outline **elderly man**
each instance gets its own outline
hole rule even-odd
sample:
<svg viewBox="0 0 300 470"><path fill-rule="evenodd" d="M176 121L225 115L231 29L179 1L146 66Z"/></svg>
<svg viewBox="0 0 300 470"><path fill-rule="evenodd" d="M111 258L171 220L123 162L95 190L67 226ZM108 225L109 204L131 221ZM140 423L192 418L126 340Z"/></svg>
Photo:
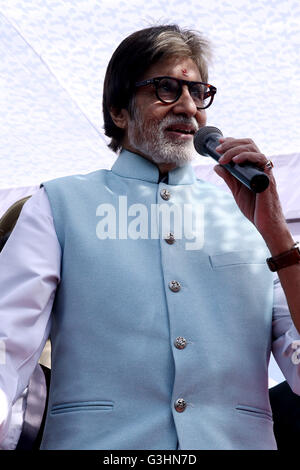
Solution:
<svg viewBox="0 0 300 470"><path fill-rule="evenodd" d="M219 164L215 170L232 189L233 197L196 177L192 167L194 133L206 124L206 108L212 103L216 89L207 82L208 44L200 34L169 25L149 28L134 33L122 42L111 58L104 83L103 106L106 136L111 137L110 147L120 154L110 171L102 170L86 175L71 176L49 181L25 204L18 222L1 255L1 333L5 358L0 369L2 401L2 433L5 437L11 405L26 386L50 331L52 346L52 368L48 409L42 449L276 449L268 393L268 363L271 349L294 391L299 392L299 362L296 355L300 337L300 278L299 253L285 223L270 166L266 158L250 139L220 138L219 153L223 155L221 163L250 161L263 168L270 176L270 187L256 196L237 181ZM280 283L275 281L265 261L272 256L290 308L288 313Z"/></svg>

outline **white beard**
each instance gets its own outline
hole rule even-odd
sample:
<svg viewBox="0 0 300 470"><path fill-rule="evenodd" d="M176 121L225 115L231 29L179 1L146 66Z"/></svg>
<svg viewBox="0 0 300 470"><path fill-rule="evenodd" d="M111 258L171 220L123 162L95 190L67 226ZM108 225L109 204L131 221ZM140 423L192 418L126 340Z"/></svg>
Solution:
<svg viewBox="0 0 300 470"><path fill-rule="evenodd" d="M177 124L182 123L192 125L197 130L198 124L195 118L185 118L184 116L168 115L161 121L152 120L146 123L142 118L139 109L135 107L133 119L128 122L128 140L131 147L147 157L157 164L168 163L175 163L177 167L183 166L194 159L197 154L194 147L192 138L187 141L175 141L168 138L164 130L173 124Z"/></svg>

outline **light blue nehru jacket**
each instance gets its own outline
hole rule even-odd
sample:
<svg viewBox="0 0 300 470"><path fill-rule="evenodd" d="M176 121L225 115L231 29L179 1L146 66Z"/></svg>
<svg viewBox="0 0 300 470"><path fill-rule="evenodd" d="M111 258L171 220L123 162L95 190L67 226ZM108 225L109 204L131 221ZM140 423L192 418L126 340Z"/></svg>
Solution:
<svg viewBox="0 0 300 470"><path fill-rule="evenodd" d="M276 449L268 394L268 362L270 353L273 291L272 276L264 262L268 254L262 239L252 224L243 217L230 195L209 184L197 179L190 165L170 171L168 184L159 181L158 167L139 156L124 150L110 171L100 170L90 174L60 178L44 184L52 208L57 235L62 249L61 281L55 299L51 334L52 346L52 375L48 411L42 449L203 449ZM161 225L166 213L162 211L164 205L180 208L186 226L191 209L194 217L190 232L184 230L181 238L175 213L170 217L175 239L166 241L167 235ZM173 405L180 397L186 401L186 408L180 413ZM183 348L173 342L180 336ZM200 242L191 246L195 233ZM148 236L146 236L145 213L148 218ZM119 207L128 208L127 215Z"/></svg>

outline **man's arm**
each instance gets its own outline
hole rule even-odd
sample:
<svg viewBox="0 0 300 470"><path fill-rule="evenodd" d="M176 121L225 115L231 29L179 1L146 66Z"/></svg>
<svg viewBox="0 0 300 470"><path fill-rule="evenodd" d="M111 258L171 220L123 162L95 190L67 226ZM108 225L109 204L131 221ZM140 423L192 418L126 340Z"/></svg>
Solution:
<svg viewBox="0 0 300 470"><path fill-rule="evenodd" d="M299 333L300 333L300 265L299 263L280 269L278 272L278 276L286 297L290 312L293 322ZM295 242L287 227L282 226L282 231L278 230L274 239L269 239L267 235L266 241L272 256L275 256L289 250Z"/></svg>
<svg viewBox="0 0 300 470"><path fill-rule="evenodd" d="M274 289L273 317L272 326L272 352L282 372L291 388L296 394L300 395L300 335L292 322L289 310L284 293L278 278L275 282Z"/></svg>
<svg viewBox="0 0 300 470"><path fill-rule="evenodd" d="M0 419L0 442L7 431L9 423L9 414L12 405L26 387L49 335L50 325L50 315L57 285L60 279L60 248L55 231L49 202L44 190L42 188L26 202L23 208L18 221L0 256L0 344L1 348L0 373Z"/></svg>
<svg viewBox="0 0 300 470"><path fill-rule="evenodd" d="M259 150L251 139L243 139L223 138L219 140L221 144L216 150L223 156L219 159L219 164L215 168L216 173L223 178L229 187L242 213L253 223L264 239L273 257L291 249L294 243L293 237L290 233L284 217L276 187L276 183L272 170L267 169L264 171L268 174L270 181L269 187L261 193L255 194L247 188L221 166L232 161L241 165L244 161L249 161L262 168L266 164L267 158ZM296 328L300 333L300 264L296 264L279 270L278 273L288 304L293 321Z"/></svg>

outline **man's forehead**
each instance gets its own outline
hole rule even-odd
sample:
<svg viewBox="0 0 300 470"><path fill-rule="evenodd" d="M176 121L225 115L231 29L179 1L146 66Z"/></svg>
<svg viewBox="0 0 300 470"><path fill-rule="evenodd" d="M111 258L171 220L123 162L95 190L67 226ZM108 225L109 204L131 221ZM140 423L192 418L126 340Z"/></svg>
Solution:
<svg viewBox="0 0 300 470"><path fill-rule="evenodd" d="M171 76L176 75L184 77L192 77L191 80L201 80L200 73L199 69L197 65L190 57L182 56L169 56L161 59L157 62L153 64L148 68L144 74L142 79L153 78L151 77L158 76L169 75Z"/></svg>

